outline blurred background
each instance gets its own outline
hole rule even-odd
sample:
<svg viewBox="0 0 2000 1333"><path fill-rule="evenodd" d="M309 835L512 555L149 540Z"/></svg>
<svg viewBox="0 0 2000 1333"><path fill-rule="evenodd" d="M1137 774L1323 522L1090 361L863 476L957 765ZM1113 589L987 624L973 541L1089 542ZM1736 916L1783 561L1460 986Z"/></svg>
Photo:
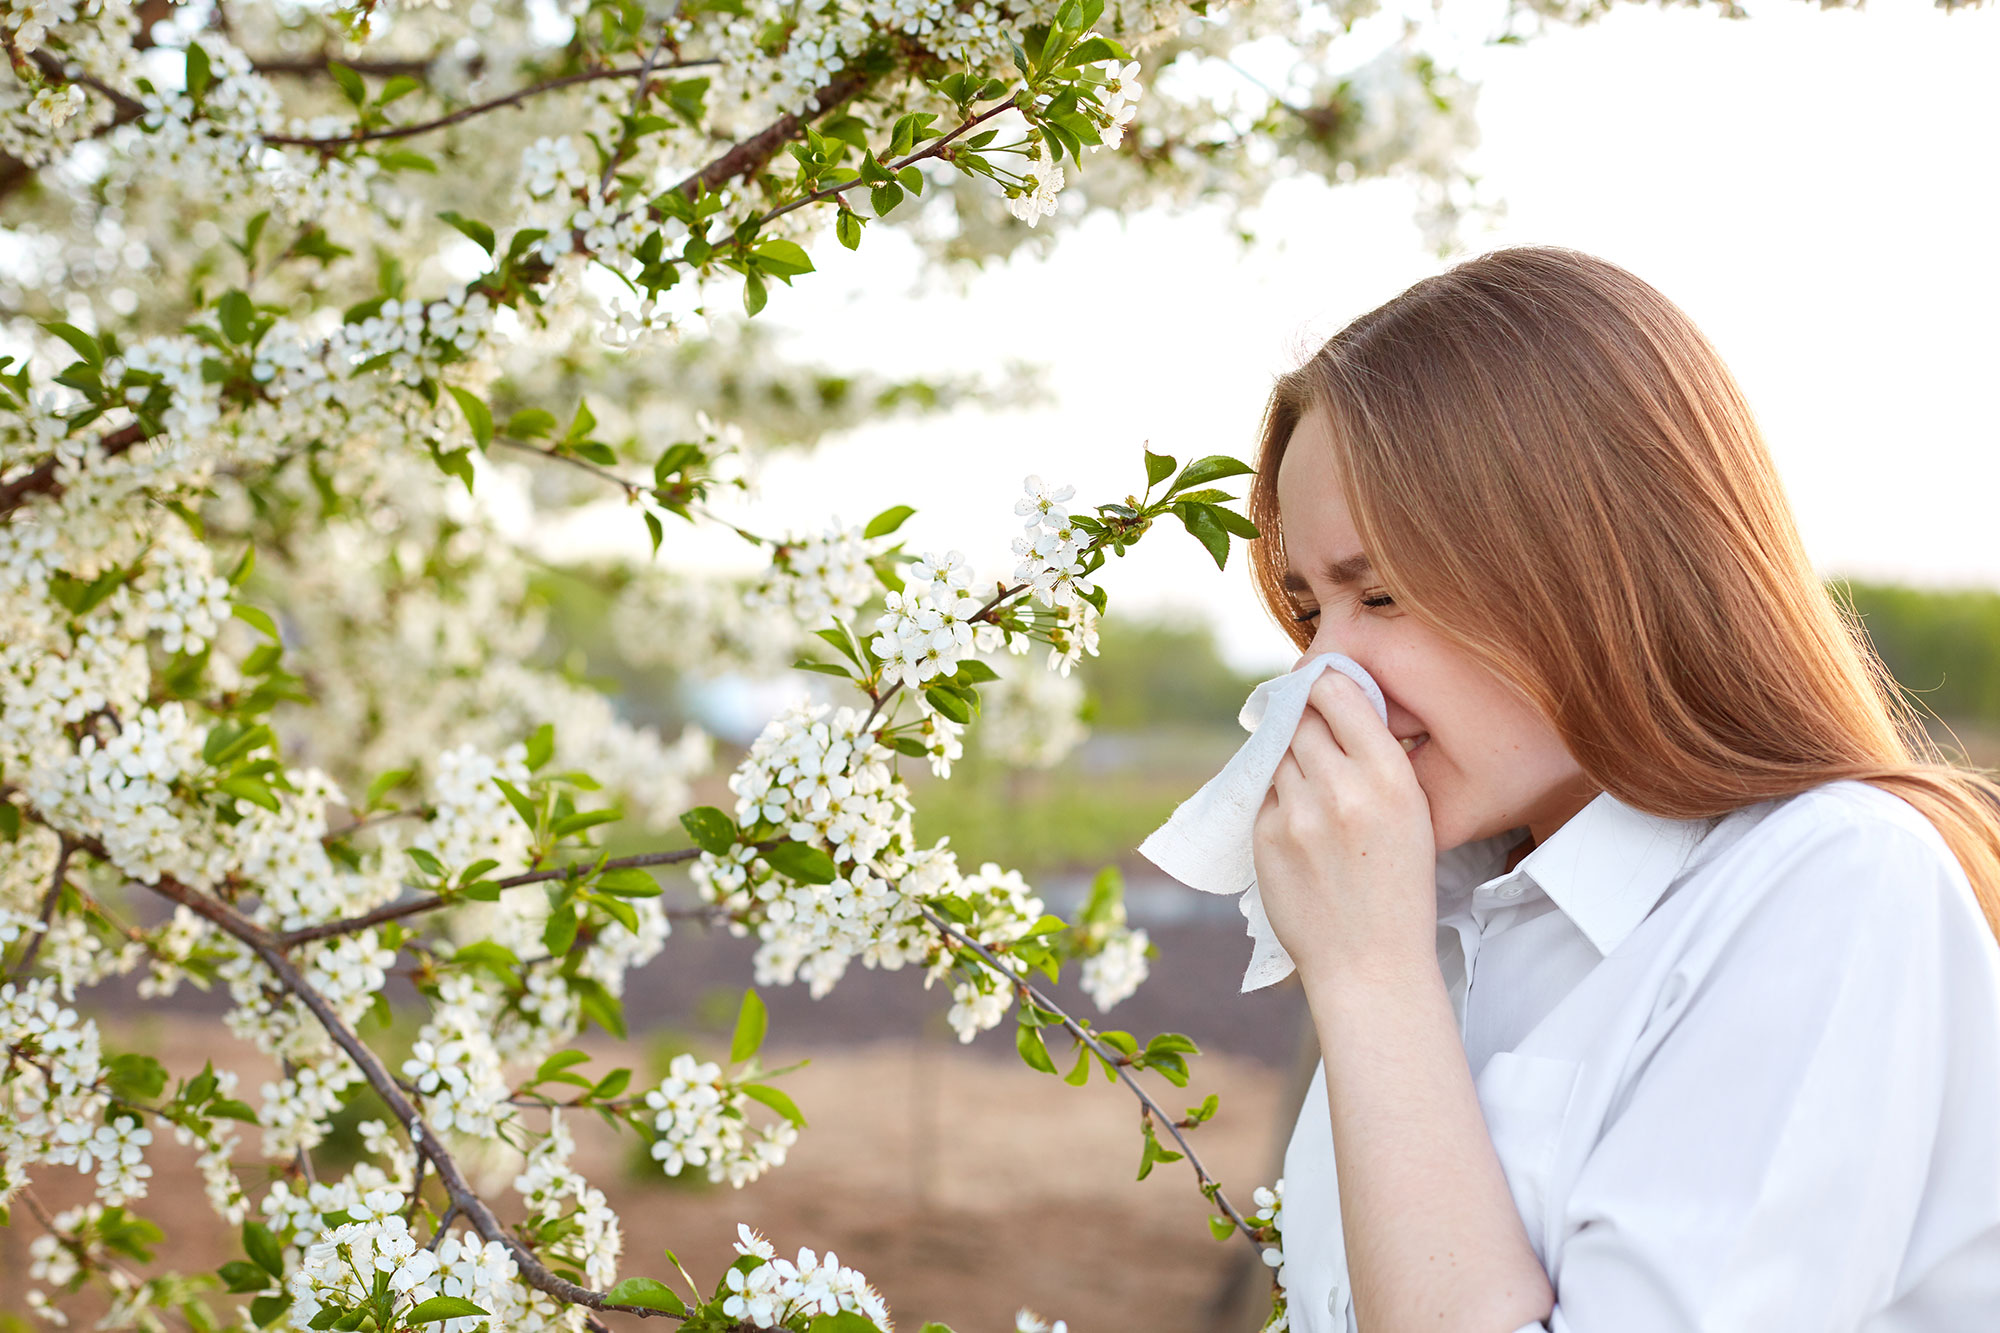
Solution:
<svg viewBox="0 0 2000 1333"><path fill-rule="evenodd" d="M814 446L766 456L757 477L760 521L812 530L908 502L910 549L962 548L979 568L1004 563L1022 474L1076 484L1081 505L1133 490L1141 445L1180 456L1248 452L1267 385L1341 324L1458 257L1517 241L1568 244L1628 266L1683 306L1720 347L1759 413L1815 560L1957 758L2000 764L2000 427L1992 406L2000 348L2000 151L2000 10L1941 11L1913 0L1855 11L1762 0L1730 19L1711 6L1624 6L1521 42L1487 43L1490 25L1468 7L1453 66L1470 82L1458 112L1478 137L1466 160L1482 201L1441 255L1410 180L1284 180L1248 211L1219 204L1088 219L981 265L919 265L889 228L856 254L823 246L818 279L774 294L758 333L793 362L826 367L811 383L737 385L745 414L796 415ZM942 1020L947 999L904 978L856 969L822 1002L793 987L771 991L770 1062L812 1057L787 1083L812 1123L787 1166L745 1191L671 1180L605 1141L578 1158L628 1222L627 1253L650 1260L669 1244L697 1274L723 1265L735 1221L838 1249L910 1319L1000 1330L1024 1301L1078 1331L1257 1328L1267 1285L1245 1246L1214 1243L1181 1163L1134 1184L1139 1146L1129 1099L1100 1085L1073 1091L1022 1067L1005 1028L961 1048ZM1057 912L1076 906L1101 866L1123 867L1130 913L1158 948L1149 983L1100 1022L1141 1033L1184 1031L1202 1045L1186 1104L1220 1090L1223 1111L1196 1143L1239 1204L1274 1177L1314 1052L1295 985L1236 994L1248 947L1234 906L1164 881L1132 849L1235 749L1243 695L1295 655L1256 602L1240 562L1219 573L1195 543L1165 532L1113 570L1101 655L1080 666L1082 740L1047 766L973 747L948 782L917 780L917 833L1022 872ZM542 653L605 685L621 712L672 733L691 720L719 738L718 774L783 701L817 684L800 673L686 669L618 627L616 596L581 574L594 559L643 549L638 526L589 505L549 511L535 535L552 622ZM627 1000L638 1054L659 1073L674 1052L725 1047L753 943L688 930L634 981ZM223 1003L190 989L163 1005L111 988L91 999L125 1046L197 1062ZM160 1153L154 1191L187 1255L228 1244L185 1157ZM663 563L749 573L753 550L696 529L668 532ZM1289 54L1256 42L1236 56L1244 79L1279 79ZM0 1276L26 1271L24 1229L0 1230ZM528 479L497 469L487 503L527 496ZM1030 327L1039 364L1012 362ZM729 804L718 777L697 798ZM359 1100L345 1128L375 1113Z"/></svg>

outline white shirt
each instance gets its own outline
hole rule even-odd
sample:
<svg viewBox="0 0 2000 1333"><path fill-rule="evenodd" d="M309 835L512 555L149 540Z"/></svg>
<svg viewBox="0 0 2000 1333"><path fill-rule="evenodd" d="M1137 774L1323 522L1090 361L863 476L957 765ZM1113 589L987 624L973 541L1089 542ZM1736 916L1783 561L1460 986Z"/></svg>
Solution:
<svg viewBox="0 0 2000 1333"><path fill-rule="evenodd" d="M1859 781L1841 781L1708 820L1663 820L1601 794L1507 873L1501 869L1525 828L1466 845L1438 857L1439 953L1487 1126L1529 1237L1556 1293L1553 1317L1518 1333L1995 1333L2000 1330L2000 951L1961 868L1936 828L1905 800ZM1357 1333L1347 1275L1323 1062L1304 1101L1284 1162L1283 1268L1293 1329L1303 1333Z"/></svg>

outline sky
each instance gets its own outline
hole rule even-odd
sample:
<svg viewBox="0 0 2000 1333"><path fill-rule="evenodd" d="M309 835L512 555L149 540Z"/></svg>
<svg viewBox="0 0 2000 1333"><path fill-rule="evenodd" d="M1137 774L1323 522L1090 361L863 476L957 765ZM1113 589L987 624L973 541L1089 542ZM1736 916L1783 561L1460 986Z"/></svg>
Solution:
<svg viewBox="0 0 2000 1333"><path fill-rule="evenodd" d="M998 368L1023 355L1044 364L1048 398L1024 407L871 424L774 463L763 473L760 530L861 521L891 502L913 504L909 548L963 549L977 571L1006 572L1024 473L1075 484L1080 505L1120 498L1142 477L1140 446L1180 456L1250 452L1268 385L1342 324L1464 255L1520 242L1570 245L1627 266L1682 306L1720 349L1757 413L1821 573L2000 588L2000 422L1993 401L2000 377L2000 5L1950 16L1911 0L1831 13L1799 0L1764 1L1738 22L1707 12L1621 6L1602 21L1509 46L1470 46L1458 67L1478 81L1481 143L1470 162L1506 212L1491 230L1470 229L1453 260L1428 252L1414 223L1412 190L1399 181L1281 187L1257 213L1258 244L1245 250L1212 212L1091 217L1044 258L1020 257L969 279L912 288L912 252L885 228L854 253L821 246L818 274L774 296L766 312L793 355L894 377ZM1112 608L1206 618L1232 663L1261 673L1285 670L1295 653L1255 601L1240 550L1224 572L1174 523L1105 571ZM747 566L743 543L682 532L670 535L666 559ZM548 536L553 550L582 550L637 526L584 515Z"/></svg>

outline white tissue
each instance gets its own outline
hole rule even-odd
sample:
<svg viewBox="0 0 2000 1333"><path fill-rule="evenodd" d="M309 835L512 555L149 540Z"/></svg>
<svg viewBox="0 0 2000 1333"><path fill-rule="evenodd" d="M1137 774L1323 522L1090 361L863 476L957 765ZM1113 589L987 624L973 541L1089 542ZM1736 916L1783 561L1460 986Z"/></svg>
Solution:
<svg viewBox="0 0 2000 1333"><path fill-rule="evenodd" d="M1294 963L1269 926L1256 882L1252 848L1253 824L1301 719L1311 687L1323 670L1336 669L1359 683L1380 718L1387 724L1386 705L1378 685L1361 666L1343 654L1326 652L1288 674L1257 684L1240 710L1238 721L1252 735L1219 773L1176 809L1172 816L1140 845L1139 852L1175 879L1203 892L1242 895L1239 903L1254 950L1240 989L1246 993L1280 981L1294 970Z"/></svg>

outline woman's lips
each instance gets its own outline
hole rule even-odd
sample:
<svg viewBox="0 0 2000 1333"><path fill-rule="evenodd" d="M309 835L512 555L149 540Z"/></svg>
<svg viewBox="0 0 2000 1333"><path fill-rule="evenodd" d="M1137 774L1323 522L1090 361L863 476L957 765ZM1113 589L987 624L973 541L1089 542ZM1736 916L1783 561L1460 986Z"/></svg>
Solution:
<svg viewBox="0 0 2000 1333"><path fill-rule="evenodd" d="M1406 754L1413 752L1429 739L1428 731L1412 737L1402 739L1400 743Z"/></svg>

